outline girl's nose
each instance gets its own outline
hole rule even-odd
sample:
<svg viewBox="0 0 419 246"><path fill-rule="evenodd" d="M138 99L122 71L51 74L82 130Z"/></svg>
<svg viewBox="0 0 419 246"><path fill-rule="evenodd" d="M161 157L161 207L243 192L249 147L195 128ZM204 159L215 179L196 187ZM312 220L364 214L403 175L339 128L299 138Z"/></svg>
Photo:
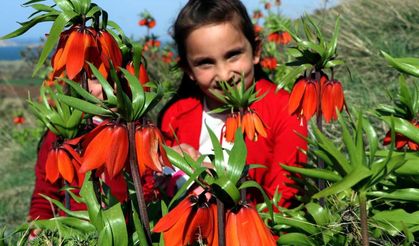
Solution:
<svg viewBox="0 0 419 246"><path fill-rule="evenodd" d="M217 68L217 81L229 81L233 79L234 78L234 74L227 66L223 65L222 65Z"/></svg>

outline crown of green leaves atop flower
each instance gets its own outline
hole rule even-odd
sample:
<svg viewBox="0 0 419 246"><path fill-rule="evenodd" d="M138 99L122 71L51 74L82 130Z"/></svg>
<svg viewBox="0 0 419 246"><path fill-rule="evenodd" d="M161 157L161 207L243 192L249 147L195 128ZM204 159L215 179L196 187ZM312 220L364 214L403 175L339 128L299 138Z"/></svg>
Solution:
<svg viewBox="0 0 419 246"><path fill-rule="evenodd" d="M10 33L0 38L1 39L10 39L22 35L36 25L43 22L53 22L43 49L33 73L36 74L42 66L52 50L54 49L56 44L59 40L61 33L66 27L77 24L84 24L87 22L91 21L93 26L104 29L108 26L108 16L107 12L105 11L96 4L91 2L91 0L55 0L53 5L41 4L46 0L29 0L22 5L25 7L32 7L35 11L29 16L29 20L24 22L20 23L21 27ZM112 21L109 25L110 25L119 30L121 29Z"/></svg>
<svg viewBox="0 0 419 246"><path fill-rule="evenodd" d="M335 27L332 36L328 40L318 26L308 15L301 18L304 35L306 37L299 36L296 31L284 24L277 23L280 27L282 29L289 32L296 44L296 47L287 47L286 53L293 58L291 62L286 63L288 68L283 76L276 81L279 89L293 82L303 73L308 70L313 70L320 71L327 68L332 68L344 63L343 61L337 59L337 44L340 28L340 22L338 17L336 20Z"/></svg>
<svg viewBox="0 0 419 246"><path fill-rule="evenodd" d="M111 66L110 74L112 79L116 85L116 89L112 86L92 64L89 64L91 70L98 81L102 86L106 99L102 100L97 98L81 87L81 85L64 77L63 79L82 99L75 97L62 94L57 95L58 99L63 102L86 113L93 115L97 115L106 118L111 118L123 120L130 122L138 120L145 115L159 102L163 95L163 90L161 86L156 83L150 82L146 85L154 90L149 92L145 92L138 78L125 69L120 68L124 79L126 79L128 85L131 92L131 97L123 90L121 79L114 68Z"/></svg>
<svg viewBox="0 0 419 246"><path fill-rule="evenodd" d="M223 148L214 132L206 125L215 154L207 155L202 155L195 161L185 152L181 154L166 146L165 147L169 159L172 164L183 171L190 177L186 183L181 187L172 200L171 205L183 195L194 181L221 200L226 204L232 204L239 205L242 198L240 194L240 190L252 187L258 189L262 194L270 213L272 213L272 207L269 199L261 186L256 182L252 180L247 180L243 182L242 178L247 174L248 169L255 168L264 168L264 166L254 164L252 165L246 165L246 161L247 151L242 132L240 128L236 129L234 144L231 150L227 151L227 155L224 154L225 150ZM202 166L203 161L208 155L214 168L209 168Z"/></svg>
<svg viewBox="0 0 419 246"><path fill-rule="evenodd" d="M38 119L51 131L55 134L65 139L72 139L77 135L78 131L78 127L82 120L83 116L81 111L58 100L56 94L51 87L42 86L40 92L41 102L36 102L29 99L28 101L31 110ZM63 94L62 88L59 86L54 87L58 93Z"/></svg>
<svg viewBox="0 0 419 246"><path fill-rule="evenodd" d="M220 113L229 110L232 112L247 109L252 103L261 99L265 95L257 96L258 92L254 90L256 84L254 81L249 88L245 89L244 77L242 75L240 80L236 82L231 84L226 81L222 81L218 82L221 89L224 93L221 93L215 90L211 89L210 90L211 93L220 100L223 104L222 106L211 111L211 113Z"/></svg>

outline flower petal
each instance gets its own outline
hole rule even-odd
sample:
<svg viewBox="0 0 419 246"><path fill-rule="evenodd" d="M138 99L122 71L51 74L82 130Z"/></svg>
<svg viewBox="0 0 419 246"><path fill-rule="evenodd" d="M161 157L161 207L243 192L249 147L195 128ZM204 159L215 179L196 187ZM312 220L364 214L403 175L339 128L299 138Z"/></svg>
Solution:
<svg viewBox="0 0 419 246"><path fill-rule="evenodd" d="M303 113L307 121L312 117L317 110L317 99L318 101L317 94L317 82L313 81L315 82L311 82L307 83L302 108L303 106Z"/></svg>
<svg viewBox="0 0 419 246"><path fill-rule="evenodd" d="M74 178L74 168L72 164L72 162L70 158L65 150L60 148L57 152L57 158L58 168L59 172L61 175L67 182L72 183Z"/></svg>
<svg viewBox="0 0 419 246"><path fill-rule="evenodd" d="M59 174L57 162L57 150L55 149L51 149L48 153L46 163L46 179L50 181L52 183L56 182L59 176Z"/></svg>
<svg viewBox="0 0 419 246"><path fill-rule="evenodd" d="M288 106L288 110L289 114L294 114L299 107L301 105L304 93L305 93L307 81L306 78L300 78L295 84L293 88L289 99Z"/></svg>

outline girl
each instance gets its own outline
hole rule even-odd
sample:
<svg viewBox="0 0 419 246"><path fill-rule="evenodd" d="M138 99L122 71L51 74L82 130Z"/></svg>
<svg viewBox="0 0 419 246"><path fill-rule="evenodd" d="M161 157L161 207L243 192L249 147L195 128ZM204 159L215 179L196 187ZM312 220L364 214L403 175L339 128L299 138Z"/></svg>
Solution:
<svg viewBox="0 0 419 246"><path fill-rule="evenodd" d="M180 58L179 65L184 72L183 79L176 95L168 104L159 116L159 124L167 140L167 144L180 151L186 152L193 157L210 153L212 146L204 122L220 137L226 116L225 114L208 114L208 112L221 104L209 90L222 91L218 85L219 81L228 81L232 85L240 79L243 74L246 89L256 80L256 91L261 95L266 94L262 99L252 104L250 108L256 111L267 127L268 138L261 138L255 142L245 139L248 152L247 164L263 164L266 168L250 169L249 176L261 184L271 199L277 188L281 195L279 205L289 207L298 191L290 185L294 184L287 173L278 164L297 165L305 162L306 158L298 149L306 149L306 142L295 133L307 136L307 129L293 116L289 116L287 109L289 94L284 90L275 91L276 86L265 77L259 65L261 50L260 40L255 35L252 23L244 6L239 0L190 0L180 12L173 27L174 37ZM257 192L251 192L254 198L259 199ZM224 139L223 147L230 148ZM173 176L178 177L179 172Z"/></svg>

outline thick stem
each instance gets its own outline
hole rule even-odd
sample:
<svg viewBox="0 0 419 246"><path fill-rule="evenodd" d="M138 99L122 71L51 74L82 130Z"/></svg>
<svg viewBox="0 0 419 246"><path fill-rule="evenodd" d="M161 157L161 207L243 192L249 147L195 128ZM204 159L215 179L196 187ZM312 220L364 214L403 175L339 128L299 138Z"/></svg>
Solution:
<svg viewBox="0 0 419 246"><path fill-rule="evenodd" d="M219 239L218 245L221 246L225 246L225 232L224 209L224 204L221 200L217 198L217 208L218 226L218 241Z"/></svg>
<svg viewBox="0 0 419 246"><path fill-rule="evenodd" d="M137 202L139 207L139 211L141 222L147 237L147 241L150 246L152 243L151 238L151 234L149 224L148 214L147 213L145 201L142 187L137 161L135 145L135 126L134 122L128 122L129 145L129 160L131 171L131 173L136 192Z"/></svg>
<svg viewBox="0 0 419 246"><path fill-rule="evenodd" d="M359 195L360 215L361 228L362 244L364 246L369 246L368 224L367 210L367 206L366 195L364 192L360 192Z"/></svg>
<svg viewBox="0 0 419 246"><path fill-rule="evenodd" d="M318 86L317 87L317 101L316 118L316 122L317 128L321 131L319 132L323 132L322 125L322 121L321 102L321 85L320 83L321 75L320 71L315 70L315 79ZM324 189L325 187L325 183L323 179L319 179L318 183L318 187L320 191ZM317 164L318 168L323 169L324 167L324 162L323 160L319 158ZM319 201L321 206L324 206L324 200L322 197Z"/></svg>

